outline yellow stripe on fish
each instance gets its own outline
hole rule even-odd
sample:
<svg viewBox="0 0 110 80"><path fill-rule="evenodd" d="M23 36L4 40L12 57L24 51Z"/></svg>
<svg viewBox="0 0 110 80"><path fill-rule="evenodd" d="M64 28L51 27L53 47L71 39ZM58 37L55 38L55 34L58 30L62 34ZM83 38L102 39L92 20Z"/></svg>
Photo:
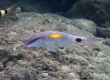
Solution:
<svg viewBox="0 0 110 80"><path fill-rule="evenodd" d="M4 10L0 10L0 17L4 17L6 15L11 13L15 10L15 6L12 6Z"/></svg>
<svg viewBox="0 0 110 80"><path fill-rule="evenodd" d="M64 37L63 36L63 34L52 34L48 36L50 37L48 38L57 39Z"/></svg>

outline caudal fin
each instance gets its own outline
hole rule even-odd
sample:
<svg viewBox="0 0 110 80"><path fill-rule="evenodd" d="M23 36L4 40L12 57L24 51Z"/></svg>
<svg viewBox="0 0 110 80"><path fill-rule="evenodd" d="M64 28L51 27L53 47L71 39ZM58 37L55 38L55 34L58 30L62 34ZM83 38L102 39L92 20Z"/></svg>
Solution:
<svg viewBox="0 0 110 80"><path fill-rule="evenodd" d="M12 5L12 6L6 9L7 13L10 14L14 12L16 8L16 5Z"/></svg>

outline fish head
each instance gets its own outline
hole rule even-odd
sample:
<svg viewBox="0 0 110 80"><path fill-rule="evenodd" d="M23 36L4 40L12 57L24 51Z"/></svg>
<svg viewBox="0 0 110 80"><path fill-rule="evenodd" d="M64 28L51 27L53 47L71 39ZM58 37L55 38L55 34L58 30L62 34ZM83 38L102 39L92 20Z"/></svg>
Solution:
<svg viewBox="0 0 110 80"><path fill-rule="evenodd" d="M94 43L98 40L95 38L82 37L75 36L74 39L75 43L78 44L78 43L86 45L87 46L94 47L98 46Z"/></svg>

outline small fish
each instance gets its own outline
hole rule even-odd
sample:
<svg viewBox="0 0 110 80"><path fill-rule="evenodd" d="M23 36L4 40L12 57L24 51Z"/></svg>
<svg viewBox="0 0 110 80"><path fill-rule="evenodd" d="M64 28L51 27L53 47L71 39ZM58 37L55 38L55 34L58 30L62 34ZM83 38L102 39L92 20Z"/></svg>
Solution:
<svg viewBox="0 0 110 80"><path fill-rule="evenodd" d="M28 48L35 47L40 48L44 48L48 50L49 51L53 52L57 52L58 50L58 48L62 47L66 49L66 50L70 48L71 46L72 48L72 45L80 43L85 44L85 45L95 47L96 46L93 42L96 40L93 38L81 37L70 34L65 32L51 31L44 31L46 32L41 32L34 35L28 40L27 39L26 45Z"/></svg>
<svg viewBox="0 0 110 80"><path fill-rule="evenodd" d="M5 15L10 14L15 10L15 5L12 6L6 9L2 10L0 10L0 17L4 17Z"/></svg>

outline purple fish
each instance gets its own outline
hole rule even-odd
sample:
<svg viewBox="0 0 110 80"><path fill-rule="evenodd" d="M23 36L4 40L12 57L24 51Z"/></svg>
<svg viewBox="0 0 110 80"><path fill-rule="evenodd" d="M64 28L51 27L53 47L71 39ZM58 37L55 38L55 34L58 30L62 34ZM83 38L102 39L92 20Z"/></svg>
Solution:
<svg viewBox="0 0 110 80"><path fill-rule="evenodd" d="M97 39L94 38L80 37L64 32L52 31L47 31L45 32L41 32L36 34L28 40L27 39L26 45L28 48L35 47L40 48L44 48L48 50L49 51L53 52L57 52L59 47L62 47L66 49L70 48L72 45L80 43L84 44L88 46L95 47L96 46L93 42Z"/></svg>

